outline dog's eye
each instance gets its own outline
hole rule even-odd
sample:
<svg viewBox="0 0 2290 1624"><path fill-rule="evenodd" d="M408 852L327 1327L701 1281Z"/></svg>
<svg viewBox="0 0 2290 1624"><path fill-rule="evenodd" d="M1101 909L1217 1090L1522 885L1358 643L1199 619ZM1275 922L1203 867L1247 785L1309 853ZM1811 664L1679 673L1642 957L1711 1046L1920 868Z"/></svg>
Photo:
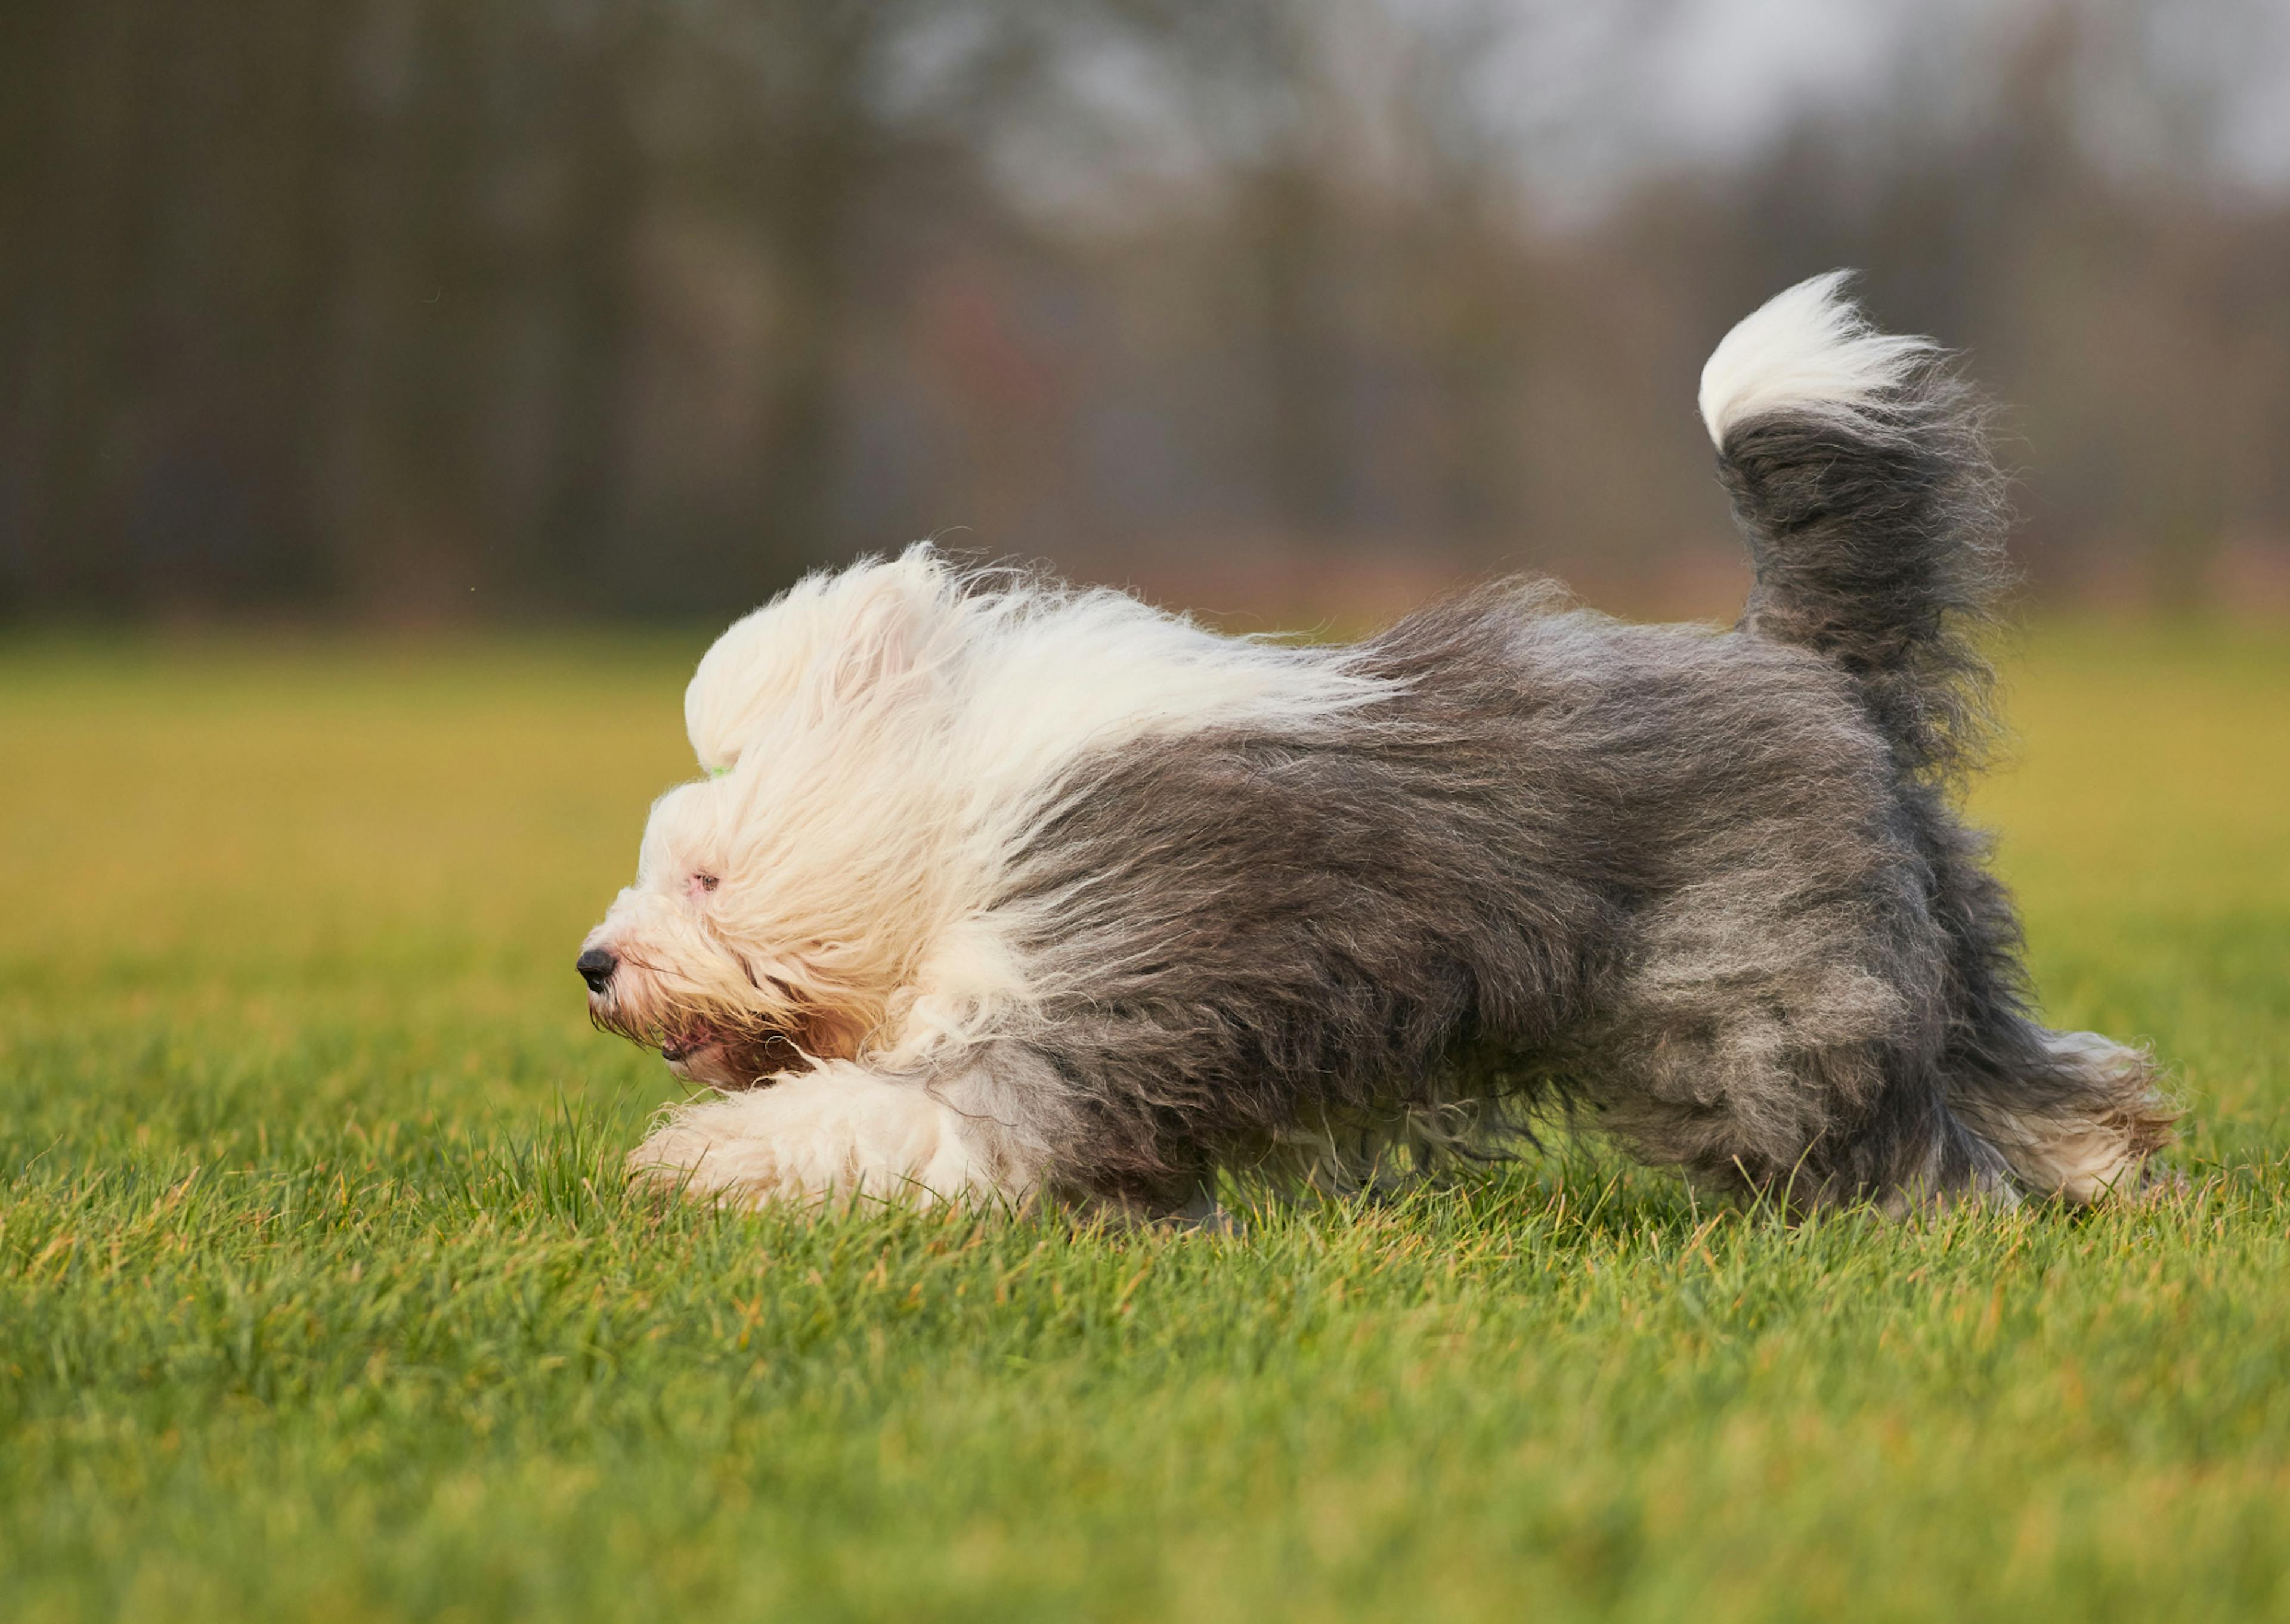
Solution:
<svg viewBox="0 0 2290 1624"><path fill-rule="evenodd" d="M720 881L717 876L702 872L694 874L691 876L690 888L694 893L713 893L717 888Z"/></svg>

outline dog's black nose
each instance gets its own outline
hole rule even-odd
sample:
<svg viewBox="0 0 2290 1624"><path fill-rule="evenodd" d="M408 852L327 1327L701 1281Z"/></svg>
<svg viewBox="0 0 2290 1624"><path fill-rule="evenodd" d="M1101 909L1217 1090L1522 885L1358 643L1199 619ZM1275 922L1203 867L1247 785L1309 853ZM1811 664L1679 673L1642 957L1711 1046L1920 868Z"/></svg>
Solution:
<svg viewBox="0 0 2290 1624"><path fill-rule="evenodd" d="M584 950L576 960L576 968L591 992L602 994L617 966L617 957L611 952L602 948L592 948Z"/></svg>

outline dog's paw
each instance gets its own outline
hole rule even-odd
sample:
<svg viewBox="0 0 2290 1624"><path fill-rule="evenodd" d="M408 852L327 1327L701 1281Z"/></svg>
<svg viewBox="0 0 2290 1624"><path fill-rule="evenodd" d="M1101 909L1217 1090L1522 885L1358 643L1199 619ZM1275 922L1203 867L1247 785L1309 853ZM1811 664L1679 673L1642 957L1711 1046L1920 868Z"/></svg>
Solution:
<svg viewBox="0 0 2290 1624"><path fill-rule="evenodd" d="M768 1141L725 1129L727 1124L710 1119L711 1105L683 1108L629 1155L625 1166L630 1186L658 1198L685 1196L736 1204L754 1204L782 1193L800 1195L800 1190L786 1191L783 1169Z"/></svg>
<svg viewBox="0 0 2290 1624"><path fill-rule="evenodd" d="M629 1156L627 1167L631 1182L662 1196L685 1196L731 1206L753 1207L781 1200L812 1205L832 1196L860 1196L930 1201L993 1187L993 1180L972 1156L957 1119L918 1085L881 1080L846 1062L836 1062L773 1086L678 1108Z"/></svg>

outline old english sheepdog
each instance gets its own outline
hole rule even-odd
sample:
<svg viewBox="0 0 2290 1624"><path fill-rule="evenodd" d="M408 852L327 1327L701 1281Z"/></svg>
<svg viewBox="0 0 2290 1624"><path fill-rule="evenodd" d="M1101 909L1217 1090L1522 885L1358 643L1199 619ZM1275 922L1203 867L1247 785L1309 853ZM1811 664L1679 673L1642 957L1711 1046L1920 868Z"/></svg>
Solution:
<svg viewBox="0 0 2290 1624"><path fill-rule="evenodd" d="M703 1096L671 1109L629 1159L638 1178L734 1205L855 1193L1077 1202L1138 1214L1197 1211L1221 1170L1341 1184L1501 1147L1553 1108L1709 1188L1768 1196L1790 1211L1866 1201L1893 1212L1965 1196L2090 1201L2136 1180L2173 1117L2146 1054L2097 1035L2049 1030L2032 1013L2014 906L1950 796L1982 748L1990 678L1978 640L2004 575L2005 500L1976 398L1931 341L1873 330L1832 273L1784 291L1727 334L1702 372L1699 404L1757 571L1734 629L1618 624L1528 580L1488 585L1345 647L1222 636L1122 594L955 563L926 546L805 580L727 630L700 663L685 708L701 774L653 805L637 872L578 955L596 1022L658 1051Z"/></svg>

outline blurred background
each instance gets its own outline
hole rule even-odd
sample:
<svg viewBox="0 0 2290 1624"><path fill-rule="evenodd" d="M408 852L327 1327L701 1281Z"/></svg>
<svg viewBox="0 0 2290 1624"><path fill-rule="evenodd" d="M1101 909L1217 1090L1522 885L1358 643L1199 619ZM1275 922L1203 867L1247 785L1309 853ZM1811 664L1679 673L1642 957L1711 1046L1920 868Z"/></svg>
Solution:
<svg viewBox="0 0 2290 1624"><path fill-rule="evenodd" d="M1744 579L1692 405L1701 359L1729 323L1789 281L1846 263L1886 324L1942 335L2010 404L2026 560L2040 600L2290 611L2290 4L2246 0L9 0L0 10L0 616L11 620L336 619L382 623L723 617L814 565L929 534L1205 607L1275 618L1366 615L1494 568L1548 569L1619 610L1724 616Z"/></svg>

